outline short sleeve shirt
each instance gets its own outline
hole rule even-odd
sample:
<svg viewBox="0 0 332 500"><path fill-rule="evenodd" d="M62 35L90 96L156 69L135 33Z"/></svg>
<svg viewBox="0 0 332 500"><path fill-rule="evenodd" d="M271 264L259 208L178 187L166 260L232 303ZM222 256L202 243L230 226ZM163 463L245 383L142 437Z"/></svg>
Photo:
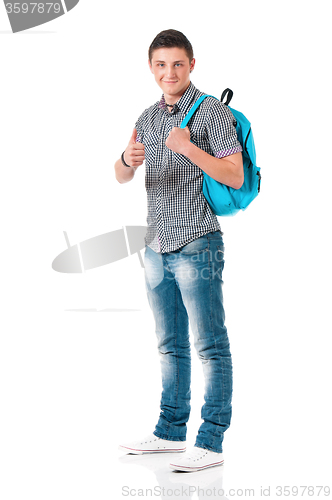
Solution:
<svg viewBox="0 0 332 500"><path fill-rule="evenodd" d="M145 145L145 185L147 193L147 222L148 228L144 242L154 251L160 253L171 252L209 232L221 230L217 217L212 211L202 192L203 171L185 156L174 152L164 144L173 127L180 127L181 123L197 99L204 94L191 83L170 113L166 106L164 96L156 103L144 111L138 119L135 126L137 130L137 141ZM206 97L188 123L191 141L199 148L214 157L222 158L243 150L236 133L234 116L228 107L213 97Z"/></svg>

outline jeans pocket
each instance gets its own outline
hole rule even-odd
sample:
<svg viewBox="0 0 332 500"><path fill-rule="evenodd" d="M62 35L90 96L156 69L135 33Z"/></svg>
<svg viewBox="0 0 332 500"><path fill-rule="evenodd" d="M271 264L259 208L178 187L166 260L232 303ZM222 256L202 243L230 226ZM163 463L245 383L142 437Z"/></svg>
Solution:
<svg viewBox="0 0 332 500"><path fill-rule="evenodd" d="M150 247L146 246L145 249L144 259L145 273L145 279L146 285L148 284L151 290L158 286L162 281L164 277L163 259L161 253L157 253L153 251Z"/></svg>
<svg viewBox="0 0 332 500"><path fill-rule="evenodd" d="M184 255L196 255L196 254L208 251L209 247L209 242L205 234L195 240L185 245L181 248L180 249L180 253Z"/></svg>
<svg viewBox="0 0 332 500"><path fill-rule="evenodd" d="M215 262L214 264L216 269L216 275L221 281L223 283L222 277L222 273L224 268L224 262L225 264L224 257L224 245L222 244L216 246L215 259L214 258Z"/></svg>
<svg viewBox="0 0 332 500"><path fill-rule="evenodd" d="M217 245L217 252L216 259L219 261L224 259L224 255L225 251L223 243L222 245Z"/></svg>

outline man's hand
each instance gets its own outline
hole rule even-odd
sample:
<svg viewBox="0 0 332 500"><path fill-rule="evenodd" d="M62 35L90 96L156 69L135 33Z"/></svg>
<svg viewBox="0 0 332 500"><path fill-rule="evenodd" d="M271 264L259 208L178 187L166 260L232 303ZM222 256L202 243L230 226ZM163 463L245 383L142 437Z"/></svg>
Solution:
<svg viewBox="0 0 332 500"><path fill-rule="evenodd" d="M186 155L188 149L188 145L190 145L190 132L188 127L181 129L175 126L170 132L167 139L165 143L168 148L177 153L181 154Z"/></svg>
<svg viewBox="0 0 332 500"><path fill-rule="evenodd" d="M124 154L124 159L127 164L133 167L137 167L143 164L145 158L144 149L144 145L136 141L137 137L137 131L138 130L134 129L131 138L127 147Z"/></svg>
<svg viewBox="0 0 332 500"><path fill-rule="evenodd" d="M184 155L193 163L203 170L209 176L219 182L235 189L240 189L244 182L244 178L242 154L240 152L221 158L217 158L194 145L190 140L190 132L187 126L183 129L175 127L170 132L168 137L165 143L168 148L177 153Z"/></svg>

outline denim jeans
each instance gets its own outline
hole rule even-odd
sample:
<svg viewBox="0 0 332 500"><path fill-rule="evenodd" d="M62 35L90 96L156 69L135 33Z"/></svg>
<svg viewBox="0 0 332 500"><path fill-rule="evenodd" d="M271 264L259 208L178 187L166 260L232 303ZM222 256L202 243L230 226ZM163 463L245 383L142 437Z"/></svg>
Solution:
<svg viewBox="0 0 332 500"><path fill-rule="evenodd" d="M201 411L202 422L197 435L195 445L215 452L221 452L224 433L230 425L232 409L231 405L232 393L232 362L223 306L222 282L222 273L224 266L224 246L221 231L215 231L200 237L175 251L163 254L154 252L150 247L146 246L144 256L146 289L149 303L154 315L162 375L162 390L159 419L153 434L163 439L185 442L190 411L191 381L191 361L189 331L189 320L193 336L194 344L199 358L202 362L205 384L204 404Z"/></svg>

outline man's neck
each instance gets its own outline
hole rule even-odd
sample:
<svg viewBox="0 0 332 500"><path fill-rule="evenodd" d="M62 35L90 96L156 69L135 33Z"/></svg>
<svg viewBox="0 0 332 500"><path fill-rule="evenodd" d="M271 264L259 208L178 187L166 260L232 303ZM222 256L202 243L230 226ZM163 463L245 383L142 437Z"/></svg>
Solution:
<svg viewBox="0 0 332 500"><path fill-rule="evenodd" d="M187 90L190 85L190 80L186 88L181 94L173 95L169 95L164 93L164 97L166 105L169 104L169 105L173 105L177 103Z"/></svg>

